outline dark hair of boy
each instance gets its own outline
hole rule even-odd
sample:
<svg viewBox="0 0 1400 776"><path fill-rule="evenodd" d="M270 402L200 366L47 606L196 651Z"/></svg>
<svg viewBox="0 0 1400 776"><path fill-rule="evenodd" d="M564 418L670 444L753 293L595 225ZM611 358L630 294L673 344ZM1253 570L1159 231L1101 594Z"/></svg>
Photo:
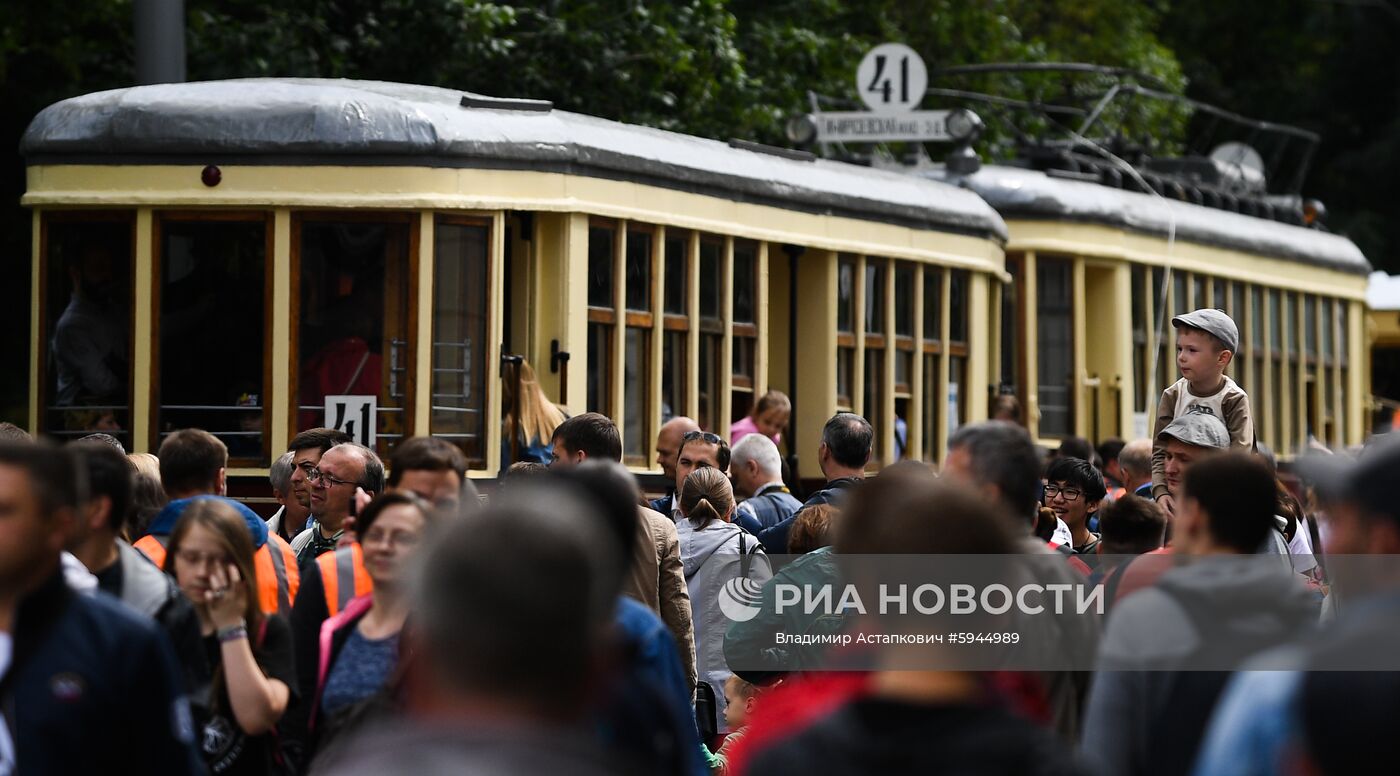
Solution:
<svg viewBox="0 0 1400 776"><path fill-rule="evenodd" d="M1212 456L1208 466L1192 466L1186 473L1183 483L1184 498L1196 501L1205 514L1209 533L1215 542L1242 554L1252 554L1259 548L1275 524L1274 517L1277 502L1276 481L1265 465L1254 456L1240 451Z"/></svg>
<svg viewBox="0 0 1400 776"><path fill-rule="evenodd" d="M70 446L84 468L87 476L89 490L88 495L90 501L104 496L110 500L109 529L120 534L130 505L134 474L127 457L102 441L79 441Z"/></svg>
<svg viewBox="0 0 1400 776"><path fill-rule="evenodd" d="M569 418L555 429L552 440L558 442L567 450L572 453L582 452L590 459L610 461L622 461L622 445L616 424L608 417L598 413L590 412Z"/></svg>
<svg viewBox="0 0 1400 776"><path fill-rule="evenodd" d="M340 430L322 427L303 430L294 436L288 446L288 451L298 451L307 449L318 448L322 454L334 446L354 441L350 435Z"/></svg>
<svg viewBox="0 0 1400 776"><path fill-rule="evenodd" d="M1086 502L1091 503L1102 500L1107 492L1103 477L1093 465L1083 458L1061 457L1052 460L1046 472L1046 480L1051 483L1058 482L1080 489Z"/></svg>
<svg viewBox="0 0 1400 776"><path fill-rule="evenodd" d="M390 472L388 483L390 487L397 486L404 472L416 470L421 471L452 471L465 480L467 465L466 457L458 447L443 439L432 437L414 437L404 441L396 447L390 458Z"/></svg>
<svg viewBox="0 0 1400 776"><path fill-rule="evenodd" d="M1098 513L1098 526L1101 536L1100 548L1103 554L1138 555L1161 548L1164 540L1167 521L1164 513L1156 503L1138 496L1126 495L1101 508Z"/></svg>
<svg viewBox="0 0 1400 776"><path fill-rule="evenodd" d="M209 432L199 429L183 429L170 434L160 445L159 452L161 481L167 492L173 494L188 493L194 491L212 491L216 486L219 470L227 465L228 456L227 447Z"/></svg>

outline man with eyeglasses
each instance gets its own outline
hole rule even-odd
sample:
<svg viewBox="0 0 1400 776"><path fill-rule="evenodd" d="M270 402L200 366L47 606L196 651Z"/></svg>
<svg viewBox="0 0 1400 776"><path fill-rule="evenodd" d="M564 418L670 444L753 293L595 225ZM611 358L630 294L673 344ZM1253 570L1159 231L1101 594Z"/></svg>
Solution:
<svg viewBox="0 0 1400 776"><path fill-rule="evenodd" d="M1069 529L1071 537L1070 550L1092 569L1097 567L1100 536L1090 531L1088 525L1090 517L1096 513L1106 493L1103 478L1089 462L1082 459L1066 457L1053 460L1047 471L1043 502Z"/></svg>
<svg viewBox="0 0 1400 776"><path fill-rule="evenodd" d="M304 530L310 518L311 488L306 475L316 467L325 452L337 445L352 441L351 437L343 431L323 427L305 430L297 434L288 445L288 452L292 456L290 477L288 482L289 492L284 494L283 505L267 522L269 530L290 541Z"/></svg>
<svg viewBox="0 0 1400 776"><path fill-rule="evenodd" d="M305 475L311 489L311 525L292 541L292 548L296 555L298 567L304 570L322 553L334 550L343 530L358 489L363 489L370 498L383 491L385 477L383 463L370 448L351 442L334 446L321 457L319 463Z"/></svg>

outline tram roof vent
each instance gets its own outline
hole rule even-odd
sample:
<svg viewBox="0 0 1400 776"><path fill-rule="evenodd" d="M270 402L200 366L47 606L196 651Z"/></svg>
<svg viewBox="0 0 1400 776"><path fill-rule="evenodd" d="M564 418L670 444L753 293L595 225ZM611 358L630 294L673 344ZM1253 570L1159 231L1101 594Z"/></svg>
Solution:
<svg viewBox="0 0 1400 776"><path fill-rule="evenodd" d="M460 101L460 107L474 109L487 109L547 113L552 111L553 106L551 101L530 99L512 98L501 98L472 94L464 94Z"/></svg>

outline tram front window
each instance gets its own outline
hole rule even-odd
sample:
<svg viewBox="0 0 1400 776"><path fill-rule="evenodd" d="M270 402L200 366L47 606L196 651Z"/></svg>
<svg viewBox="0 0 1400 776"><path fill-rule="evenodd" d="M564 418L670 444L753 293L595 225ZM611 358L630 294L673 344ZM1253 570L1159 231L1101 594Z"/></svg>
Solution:
<svg viewBox="0 0 1400 776"><path fill-rule="evenodd" d="M252 214L217 220L164 216L159 221L158 263L159 269L159 388L154 449L168 433L190 427L208 430L226 444L231 459L252 463L266 461L264 403L266 398L264 301L266 284L267 224L264 214ZM210 353L211 335L220 338L216 353Z"/></svg>
<svg viewBox="0 0 1400 776"><path fill-rule="evenodd" d="M411 349L408 345L408 269L409 221L394 222L306 220L299 224L298 258L300 271L298 429L333 424L337 418L327 418L325 397L339 395L376 396L376 422L376 449L386 455L400 438L412 433L407 409ZM361 439L361 428L352 433Z"/></svg>
<svg viewBox="0 0 1400 776"><path fill-rule="evenodd" d="M66 440L97 432L112 434L131 450L130 411L131 355L132 222L124 213L107 217L86 215L82 220L51 217L45 218L46 269L44 377L45 410L41 422L43 432Z"/></svg>
<svg viewBox="0 0 1400 776"><path fill-rule="evenodd" d="M485 223L456 223L443 219L435 225L434 236L432 403L430 434L446 439L462 449L472 468L485 467L484 424L486 383L488 262L489 228ZM503 448L509 452L508 440Z"/></svg>

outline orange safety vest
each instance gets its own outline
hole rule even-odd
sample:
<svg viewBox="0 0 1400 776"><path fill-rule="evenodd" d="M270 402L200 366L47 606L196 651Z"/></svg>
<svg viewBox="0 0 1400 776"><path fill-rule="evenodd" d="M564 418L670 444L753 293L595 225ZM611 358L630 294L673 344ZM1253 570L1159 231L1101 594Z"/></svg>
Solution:
<svg viewBox="0 0 1400 776"><path fill-rule="evenodd" d="M329 616L336 616L350 600L372 592L372 582L364 566L362 550L357 542L317 556L316 560L323 586Z"/></svg>
<svg viewBox="0 0 1400 776"><path fill-rule="evenodd" d="M289 616L300 582L295 555L288 543L279 536L269 534L267 542L255 552L254 562L260 609L266 614L277 614ZM137 540L133 546L142 552L159 567L164 568L167 536L146 535Z"/></svg>

